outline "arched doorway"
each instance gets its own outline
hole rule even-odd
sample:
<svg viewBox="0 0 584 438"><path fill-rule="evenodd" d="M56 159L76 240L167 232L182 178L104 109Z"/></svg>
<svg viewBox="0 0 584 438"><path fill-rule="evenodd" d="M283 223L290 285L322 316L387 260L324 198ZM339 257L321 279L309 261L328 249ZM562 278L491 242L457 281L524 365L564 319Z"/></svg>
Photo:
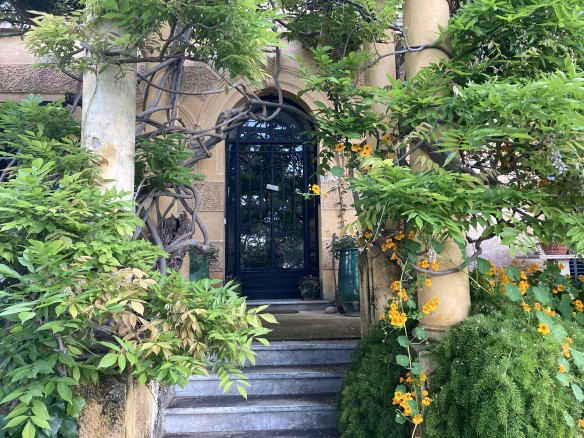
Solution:
<svg viewBox="0 0 584 438"><path fill-rule="evenodd" d="M226 217L226 275L238 277L242 284L242 293L251 299L290 299L299 298L298 281L306 275L318 275L317 198L304 199L301 193L307 192L309 183L314 180L316 148L314 142L308 140L305 134L313 128L307 119L291 111L281 110L275 118L266 122L249 119L241 127L232 131L226 143L227 194Z"/></svg>

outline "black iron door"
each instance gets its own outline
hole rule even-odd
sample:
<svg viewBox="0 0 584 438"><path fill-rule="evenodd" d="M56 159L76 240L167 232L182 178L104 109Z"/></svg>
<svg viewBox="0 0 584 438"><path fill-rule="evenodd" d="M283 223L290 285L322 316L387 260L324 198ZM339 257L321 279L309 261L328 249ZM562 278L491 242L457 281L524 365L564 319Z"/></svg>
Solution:
<svg viewBox="0 0 584 438"><path fill-rule="evenodd" d="M298 286L299 279L307 275L318 275L316 199L305 200L300 193L306 192L313 169L314 146L302 139L301 132L306 131L306 122L294 115L282 111L276 118L268 122L249 121L232 135L227 144L227 202L226 227L227 265L226 274L238 277L241 281L243 294L253 299L279 299L300 297Z"/></svg>

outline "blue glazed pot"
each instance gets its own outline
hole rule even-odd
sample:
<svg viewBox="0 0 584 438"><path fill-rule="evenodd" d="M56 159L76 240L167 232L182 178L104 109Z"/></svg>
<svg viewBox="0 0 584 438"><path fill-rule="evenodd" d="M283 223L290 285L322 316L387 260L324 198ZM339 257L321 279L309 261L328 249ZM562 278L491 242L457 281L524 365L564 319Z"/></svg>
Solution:
<svg viewBox="0 0 584 438"><path fill-rule="evenodd" d="M339 256L338 282L339 298L340 303L345 311L345 315L352 316L360 316L360 303L359 280L359 253L357 248L340 251Z"/></svg>

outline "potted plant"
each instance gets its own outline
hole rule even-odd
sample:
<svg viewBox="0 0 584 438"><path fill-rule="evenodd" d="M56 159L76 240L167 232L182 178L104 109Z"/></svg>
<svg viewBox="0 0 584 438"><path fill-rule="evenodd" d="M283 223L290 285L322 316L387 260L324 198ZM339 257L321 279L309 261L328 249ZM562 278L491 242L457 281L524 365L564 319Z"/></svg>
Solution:
<svg viewBox="0 0 584 438"><path fill-rule="evenodd" d="M209 278L209 265L218 261L218 248L212 247L205 251L195 247L190 247L189 252L189 279L192 281L196 281L205 278Z"/></svg>
<svg viewBox="0 0 584 438"><path fill-rule="evenodd" d="M359 271L359 257L358 242L356 238L350 235L346 235L333 241L331 248L334 257L339 260L338 277L338 289L339 301L343 308L346 316L360 316Z"/></svg>
<svg viewBox="0 0 584 438"><path fill-rule="evenodd" d="M320 283L318 278L311 275L307 275L309 276L302 277L299 282L299 289L302 296L305 300L313 300L317 299L320 295Z"/></svg>

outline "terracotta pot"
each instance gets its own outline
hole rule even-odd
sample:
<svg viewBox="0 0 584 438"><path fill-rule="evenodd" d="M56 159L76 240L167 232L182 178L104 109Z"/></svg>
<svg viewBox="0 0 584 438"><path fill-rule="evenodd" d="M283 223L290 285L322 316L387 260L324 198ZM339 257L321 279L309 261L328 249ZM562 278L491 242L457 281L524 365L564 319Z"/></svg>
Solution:
<svg viewBox="0 0 584 438"><path fill-rule="evenodd" d="M554 242L555 243L545 244L541 244L541 247L545 254L550 255L565 255L569 253L569 247L560 243Z"/></svg>

